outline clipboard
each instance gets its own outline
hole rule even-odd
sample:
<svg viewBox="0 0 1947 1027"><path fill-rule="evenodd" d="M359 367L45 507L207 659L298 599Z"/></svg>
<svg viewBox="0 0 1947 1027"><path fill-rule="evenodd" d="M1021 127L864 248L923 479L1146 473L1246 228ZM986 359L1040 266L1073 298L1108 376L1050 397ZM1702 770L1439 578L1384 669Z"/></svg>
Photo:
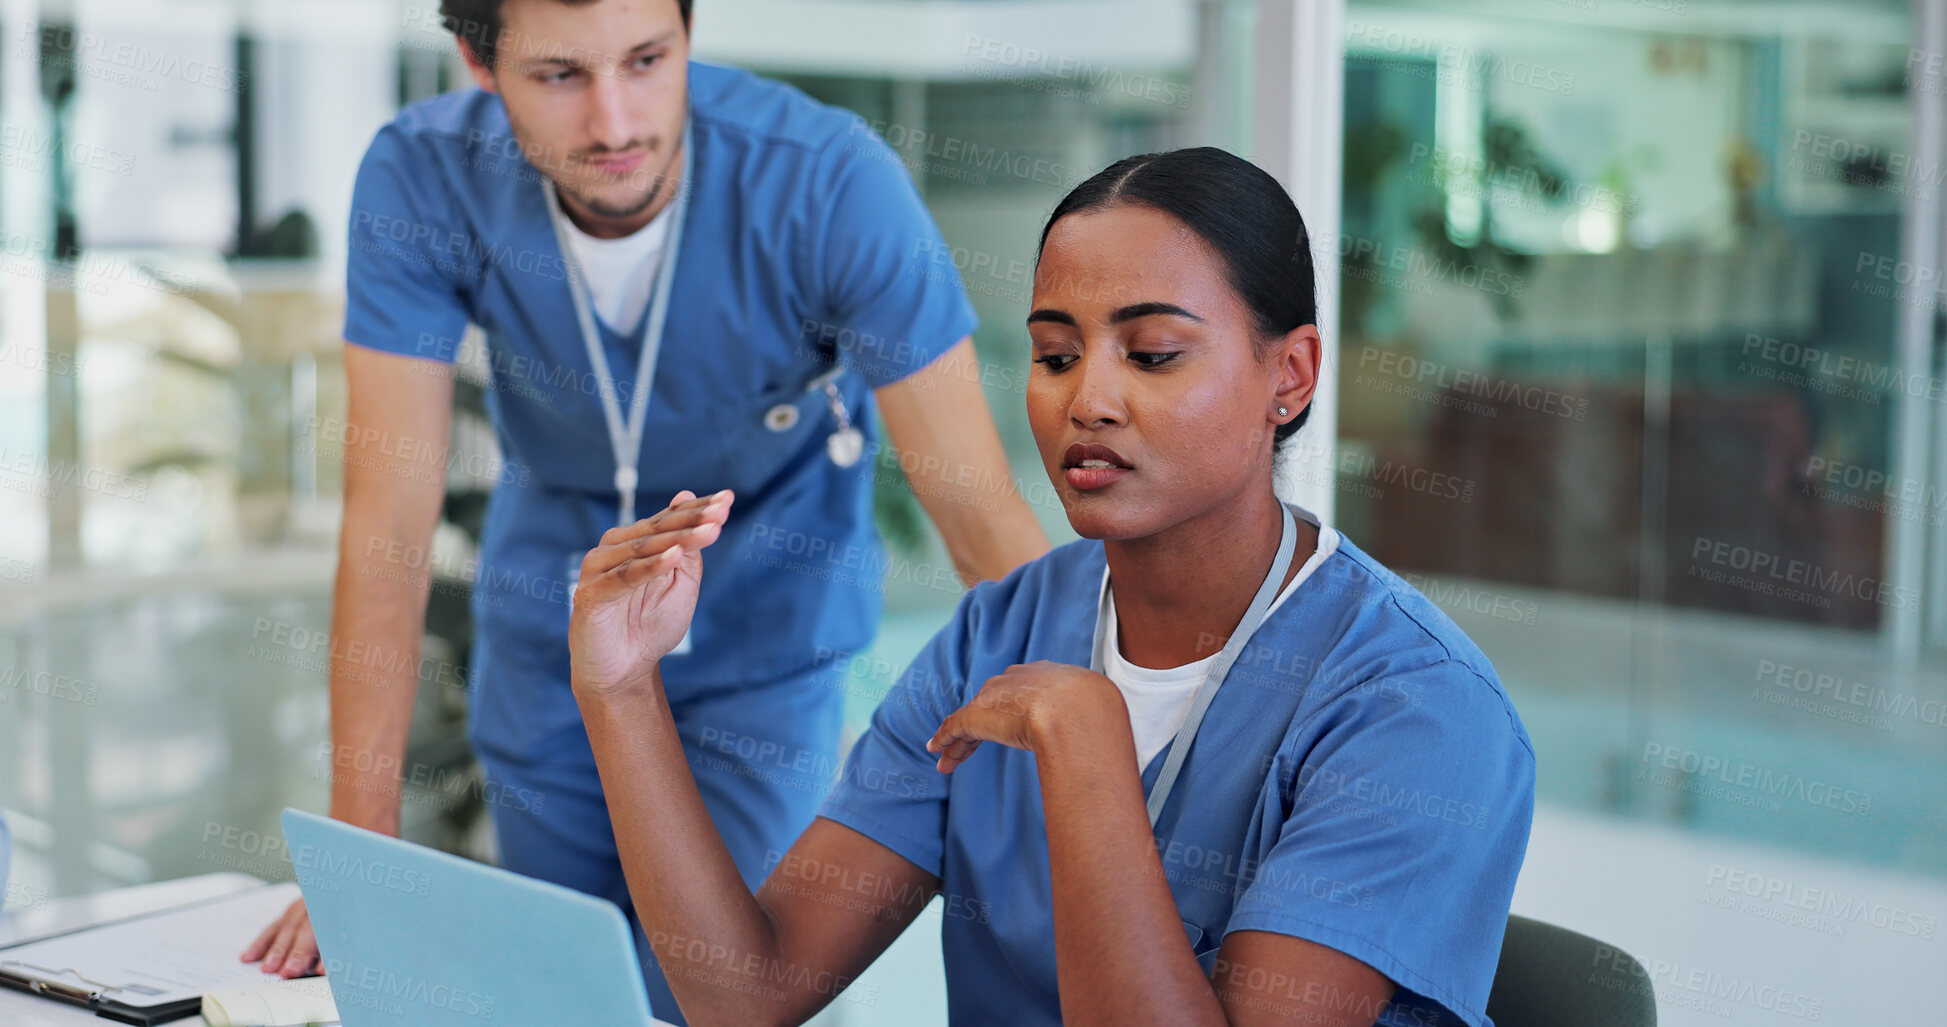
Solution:
<svg viewBox="0 0 1947 1027"><path fill-rule="evenodd" d="M46 978L60 974L33 966L28 972L17 971L9 961L0 961L0 984L30 992L39 996L75 1004L91 1010L99 1017L122 1023L153 1027L197 1014L201 1006L201 997L171 1001L151 1006L137 1006L104 997L103 985L89 980L70 985Z"/></svg>
<svg viewBox="0 0 1947 1027"><path fill-rule="evenodd" d="M265 886L0 948L0 985L86 1008L105 1020L150 1027L198 1014L206 990L278 979L236 959L237 952L300 894L294 883Z"/></svg>

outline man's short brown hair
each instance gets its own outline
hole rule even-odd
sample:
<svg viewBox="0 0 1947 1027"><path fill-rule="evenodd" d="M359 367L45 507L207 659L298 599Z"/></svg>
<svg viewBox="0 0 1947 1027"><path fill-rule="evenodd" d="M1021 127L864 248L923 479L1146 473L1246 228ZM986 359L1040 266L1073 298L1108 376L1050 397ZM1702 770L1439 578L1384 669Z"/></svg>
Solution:
<svg viewBox="0 0 1947 1027"><path fill-rule="evenodd" d="M490 70L494 67L496 42L502 30L500 11L504 0L441 0L439 9L445 28L457 36L479 62ZM689 27L693 0L677 0L685 29ZM559 3L575 6L587 5L597 0L553 0Z"/></svg>

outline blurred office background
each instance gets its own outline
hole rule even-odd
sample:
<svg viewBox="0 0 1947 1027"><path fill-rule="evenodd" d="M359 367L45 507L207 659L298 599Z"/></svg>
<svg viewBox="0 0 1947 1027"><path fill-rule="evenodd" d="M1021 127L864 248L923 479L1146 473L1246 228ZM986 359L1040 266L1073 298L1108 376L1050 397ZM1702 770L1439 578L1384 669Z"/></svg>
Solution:
<svg viewBox="0 0 1947 1027"><path fill-rule="evenodd" d="M1444 606L1493 658L1537 746L1540 811L1515 910L1617 942L1644 962L1666 1023L1939 1022L1938 974L1947 954L1947 407L1939 350L1947 145L1946 0L1513 0L1316 4L1300 0L699 0L697 55L770 74L863 115L907 161L979 311L989 393L1023 484L1043 484L1021 404L1033 246L1048 210L1078 180L1127 153L1209 143L1254 156L1294 188L1328 277L1332 386L1287 468L1287 487ZM282 805L325 808L326 663L345 397L338 353L349 184L367 141L400 106L467 83L428 0L0 0L0 791L18 848L8 906L217 870L289 879L273 838ZM484 790L463 745L467 568L482 501L497 472L491 432L462 389L446 523L424 563L438 571L414 731L407 836L491 859ZM925 921L824 1022L933 1023L941 1006L937 945ZM957 598L893 573L879 645L851 662L850 734ZM946 560L893 470L878 505L897 568ZM1051 501L1037 507L1058 542L1074 537Z"/></svg>

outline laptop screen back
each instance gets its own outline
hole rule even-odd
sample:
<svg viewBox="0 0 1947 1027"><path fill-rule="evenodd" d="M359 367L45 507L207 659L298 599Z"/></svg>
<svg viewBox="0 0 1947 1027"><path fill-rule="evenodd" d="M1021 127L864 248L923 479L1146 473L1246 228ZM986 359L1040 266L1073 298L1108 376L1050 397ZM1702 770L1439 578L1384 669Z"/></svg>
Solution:
<svg viewBox="0 0 1947 1027"><path fill-rule="evenodd" d="M648 1025L652 1022L629 927L613 903L295 809L281 814L289 850L319 946L320 956L344 1027L458 1027L570 1023Z"/></svg>

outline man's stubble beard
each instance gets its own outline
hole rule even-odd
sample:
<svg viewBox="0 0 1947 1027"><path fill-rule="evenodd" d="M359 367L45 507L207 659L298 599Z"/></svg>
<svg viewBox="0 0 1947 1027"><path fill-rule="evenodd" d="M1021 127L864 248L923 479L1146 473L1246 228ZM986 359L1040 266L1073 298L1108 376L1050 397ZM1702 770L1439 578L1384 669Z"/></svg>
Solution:
<svg viewBox="0 0 1947 1027"><path fill-rule="evenodd" d="M664 194L677 170L677 162L682 157L680 136L677 151L671 154L651 184L651 189L622 205L611 203L591 194L578 183L565 182L561 177L566 168L550 168L534 160L526 144L521 141L526 135L509 113L509 121L524 157L551 181L557 193L572 199L583 208L606 220L628 220L642 214ZM588 167L587 158L595 151L574 151L573 166ZM634 175L617 177L618 182L625 182ZM550 152L544 147L543 154Z"/></svg>

